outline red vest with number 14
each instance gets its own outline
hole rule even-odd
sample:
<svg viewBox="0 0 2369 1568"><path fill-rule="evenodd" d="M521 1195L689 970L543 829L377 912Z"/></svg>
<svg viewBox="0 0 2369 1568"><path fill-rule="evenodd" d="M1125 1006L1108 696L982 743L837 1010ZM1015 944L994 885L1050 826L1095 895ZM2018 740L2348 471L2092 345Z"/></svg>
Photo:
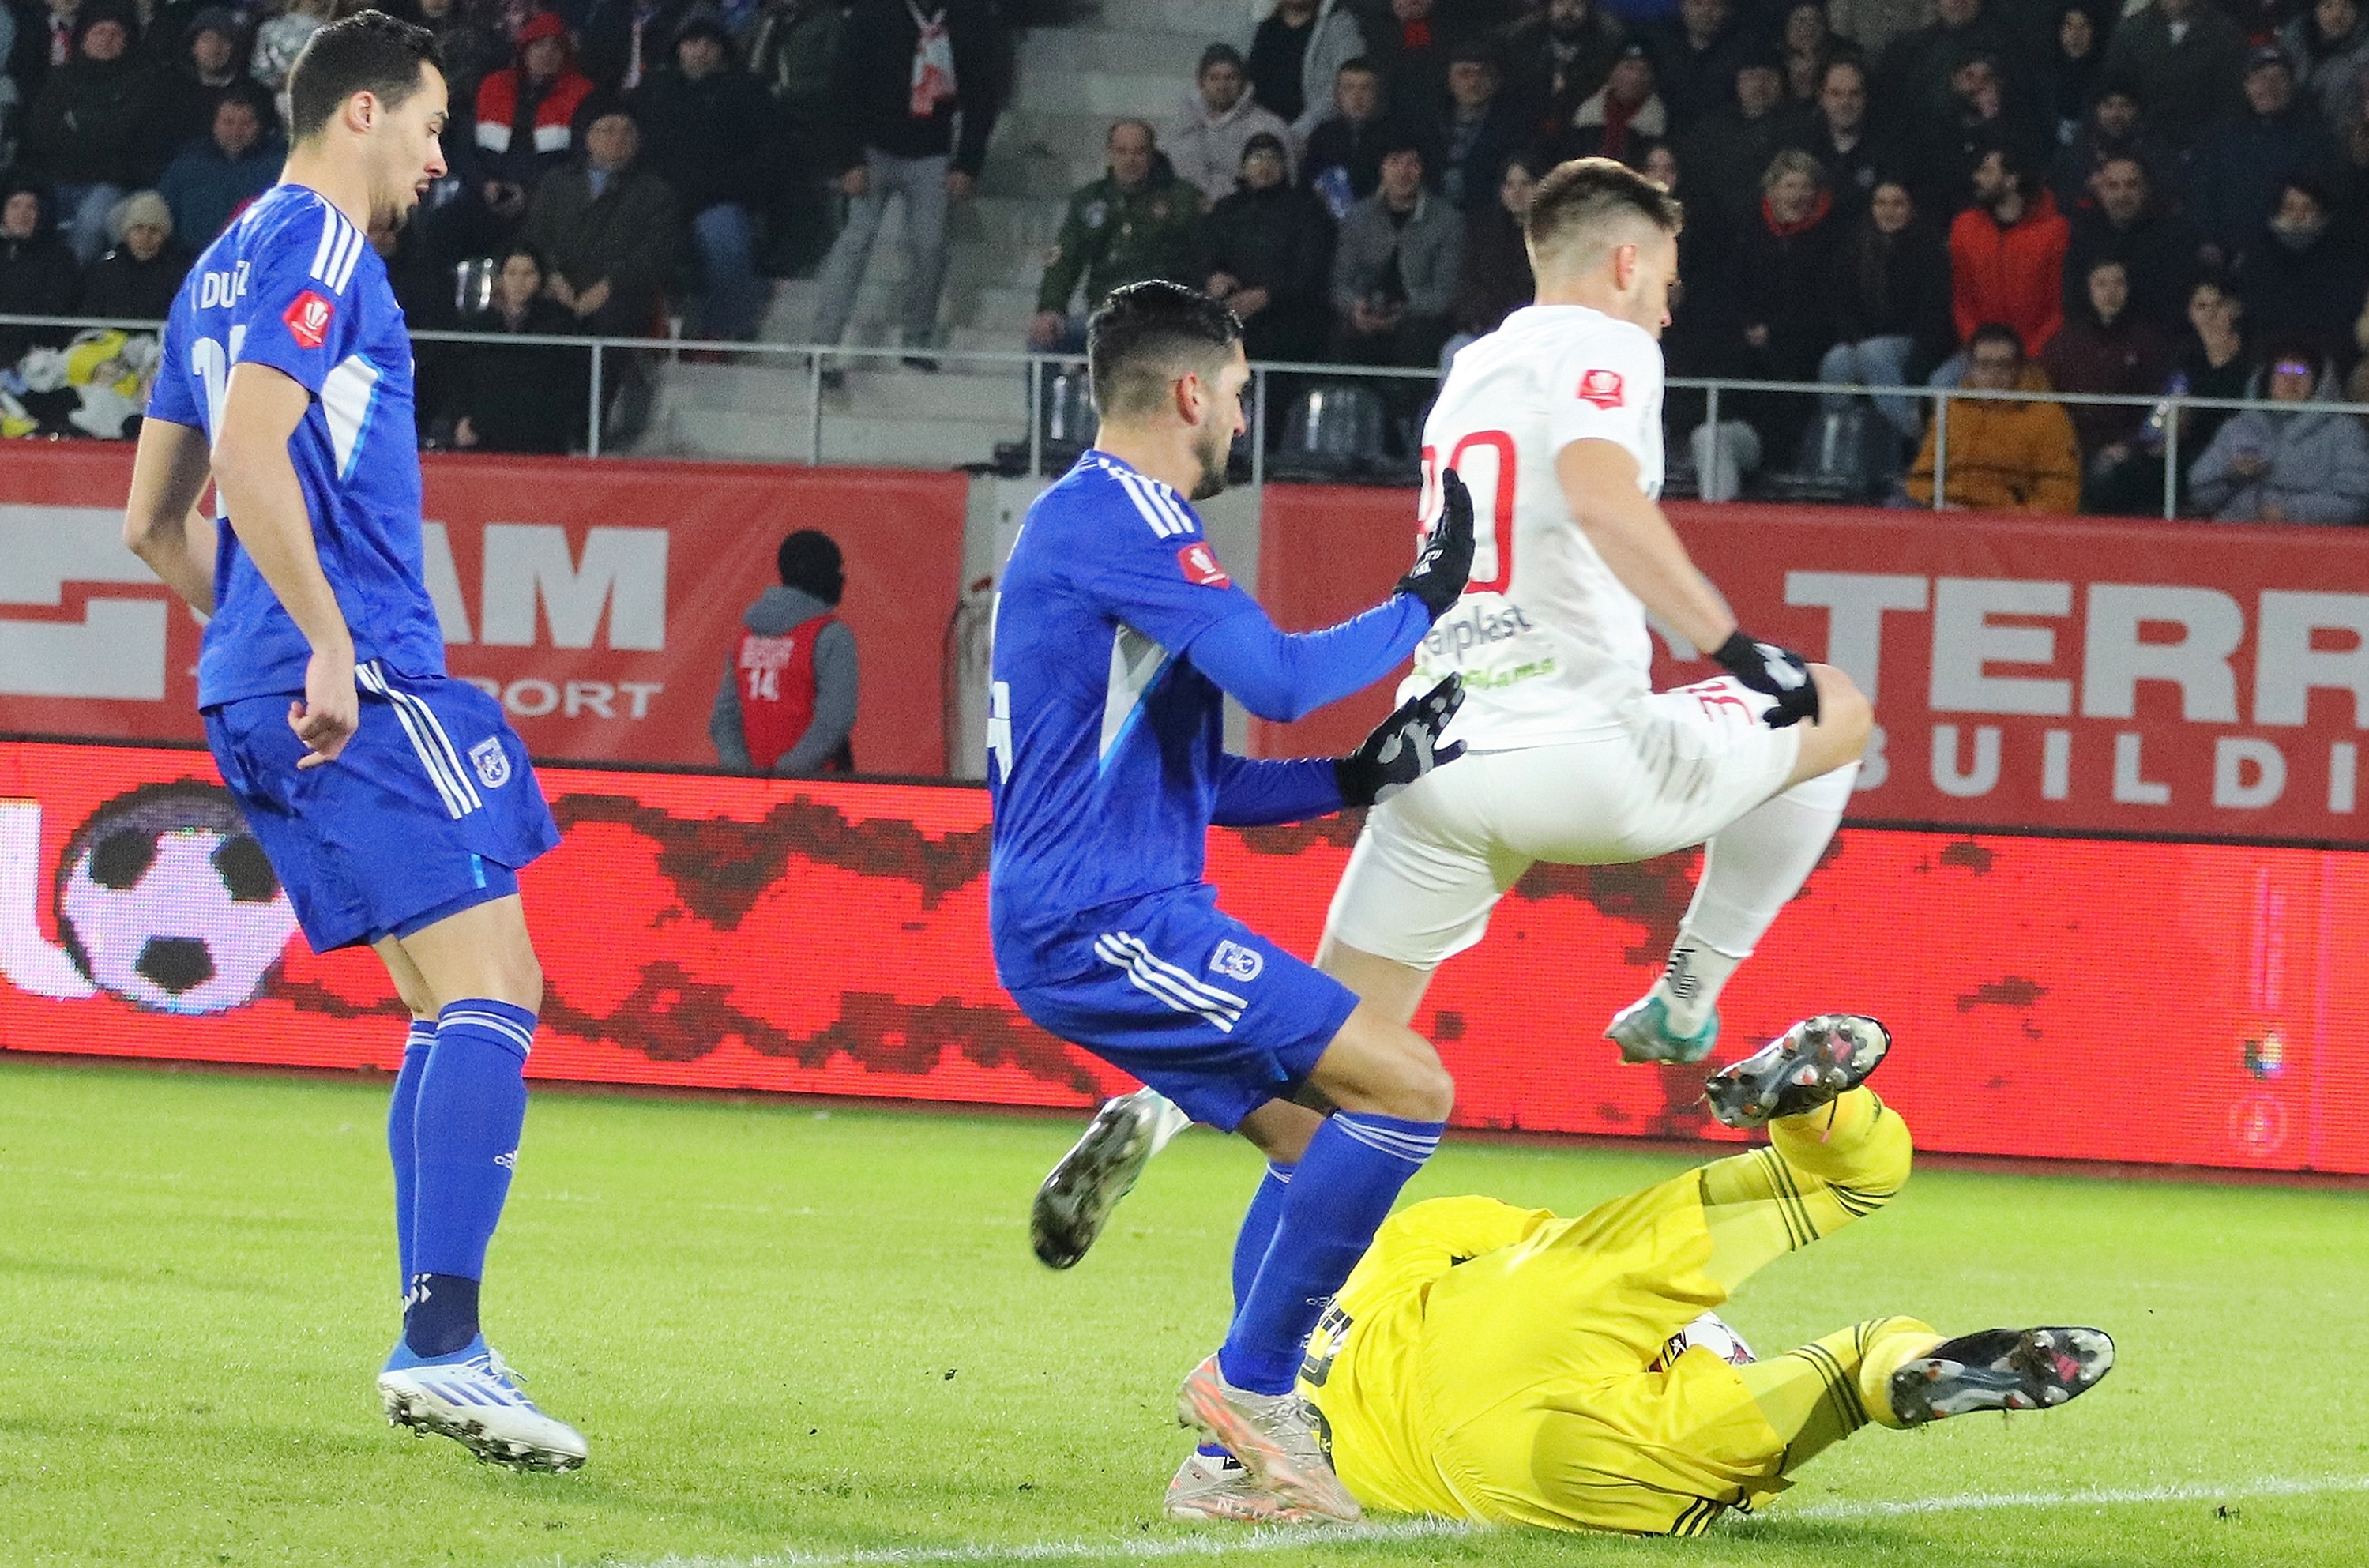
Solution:
<svg viewBox="0 0 2369 1568"><path fill-rule="evenodd" d="M799 624L782 636L765 636L749 632L740 639L737 658L745 741L753 765L759 772L769 772L802 738L814 717L817 692L813 656L815 644L823 628L837 624L834 616L821 615ZM847 764L835 756L820 764L825 770L843 770Z"/></svg>

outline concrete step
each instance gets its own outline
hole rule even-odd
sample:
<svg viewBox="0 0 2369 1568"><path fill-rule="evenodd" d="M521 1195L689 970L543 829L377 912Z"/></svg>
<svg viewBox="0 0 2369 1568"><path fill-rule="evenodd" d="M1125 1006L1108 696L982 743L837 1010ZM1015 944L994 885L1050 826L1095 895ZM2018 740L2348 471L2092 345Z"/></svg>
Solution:
<svg viewBox="0 0 2369 1568"><path fill-rule="evenodd" d="M1098 25L1032 29L1018 40L1017 58L1023 74L1042 69L1060 78L1074 78L1106 73L1158 74L1179 88L1189 80L1206 44L1226 35L1116 29Z"/></svg>
<svg viewBox="0 0 2369 1568"><path fill-rule="evenodd" d="M1024 420L1018 418L1004 422L893 419L825 414L821 456L824 464L942 469L990 462L999 443L1025 438ZM661 407L635 450L637 455L697 457L802 463L809 456L810 426L761 412Z"/></svg>
<svg viewBox="0 0 2369 1568"><path fill-rule="evenodd" d="M1259 17L1272 6L1254 7L1246 0L1105 0L1101 15L1090 29L1121 33L1165 33L1196 37L1203 41L1245 43Z"/></svg>

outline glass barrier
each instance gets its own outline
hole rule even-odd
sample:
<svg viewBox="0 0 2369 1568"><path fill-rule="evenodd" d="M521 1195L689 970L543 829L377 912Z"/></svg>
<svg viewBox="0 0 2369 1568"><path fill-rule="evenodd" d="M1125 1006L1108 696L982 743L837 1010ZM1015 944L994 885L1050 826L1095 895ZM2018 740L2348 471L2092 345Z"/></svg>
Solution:
<svg viewBox="0 0 2369 1568"><path fill-rule="evenodd" d="M423 448L724 459L823 465L964 468L1024 477L1057 474L1093 440L1096 425L1081 355L1004 349L881 348L423 331L413 333ZM2040 509L2177 517L2195 509L2191 470L2217 429L2237 410L2369 415L2369 404L2264 402L2163 395L2126 395L1672 377L1666 384L1666 494L1715 501L1741 498L1935 509L1997 505L2006 495ZM1434 369L1257 363L1232 464L1234 480L1414 486L1421 479L1420 425L1437 377ZM132 435L155 367L157 323L0 315L0 338L14 337L36 349L0 375L0 434L86 437ZM2032 406L2054 406L2080 435L2072 462L2002 471L1992 458ZM2046 431L2033 446L2066 451Z"/></svg>

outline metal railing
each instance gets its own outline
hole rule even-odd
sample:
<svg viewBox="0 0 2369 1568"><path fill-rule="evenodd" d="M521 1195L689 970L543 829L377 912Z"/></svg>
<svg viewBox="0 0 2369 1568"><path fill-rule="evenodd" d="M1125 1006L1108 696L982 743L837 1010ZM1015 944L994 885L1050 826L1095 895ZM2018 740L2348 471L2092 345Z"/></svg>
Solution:
<svg viewBox="0 0 2369 1568"><path fill-rule="evenodd" d="M618 364L680 363L686 356L779 367L803 381L806 464L822 465L830 372L874 363L889 364L923 355L943 364L978 366L1011 373L1024 407L1013 409L1012 447L1025 446L1024 474L1043 476L1047 445L1045 378L1082 365L1079 353L692 340L676 338L633 338L416 330L414 342L485 349L574 349L589 354L584 455L604 456L605 415ZM1702 394L1705 424L1717 431L1723 400L1794 395L1833 402L1865 397L1905 398L1933 406L1933 510L1947 508L1951 405L1960 402L2050 403L2070 406L2109 406L2149 410L2161 429L2162 516L2176 519L2181 492L2181 417L2191 410L2264 410L2369 415L2369 404L2320 401L2300 404L2196 396L2184 394L2100 395L2020 389L1997 392L1968 388L1672 377L1665 383L1670 391ZM1276 377L1298 383L1436 383L1436 372L1426 368L1389 368L1294 361L1255 361L1246 418L1252 432L1267 432ZM161 322L0 314L0 328L161 330ZM1268 439L1244 441L1251 484L1265 483L1271 464ZM943 466L944 455L917 453L912 466Z"/></svg>

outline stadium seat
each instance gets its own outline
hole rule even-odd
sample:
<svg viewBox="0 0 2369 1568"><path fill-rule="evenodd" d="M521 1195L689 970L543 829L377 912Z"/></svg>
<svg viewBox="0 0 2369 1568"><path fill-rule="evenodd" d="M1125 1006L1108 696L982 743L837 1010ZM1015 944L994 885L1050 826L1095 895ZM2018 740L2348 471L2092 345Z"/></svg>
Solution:
<svg viewBox="0 0 2369 1568"><path fill-rule="evenodd" d="M1331 479L1353 476L1387 460L1386 418L1382 398L1372 387L1353 383L1327 383L1310 387L1293 401L1282 441L1269 467L1276 476L1286 478Z"/></svg>

